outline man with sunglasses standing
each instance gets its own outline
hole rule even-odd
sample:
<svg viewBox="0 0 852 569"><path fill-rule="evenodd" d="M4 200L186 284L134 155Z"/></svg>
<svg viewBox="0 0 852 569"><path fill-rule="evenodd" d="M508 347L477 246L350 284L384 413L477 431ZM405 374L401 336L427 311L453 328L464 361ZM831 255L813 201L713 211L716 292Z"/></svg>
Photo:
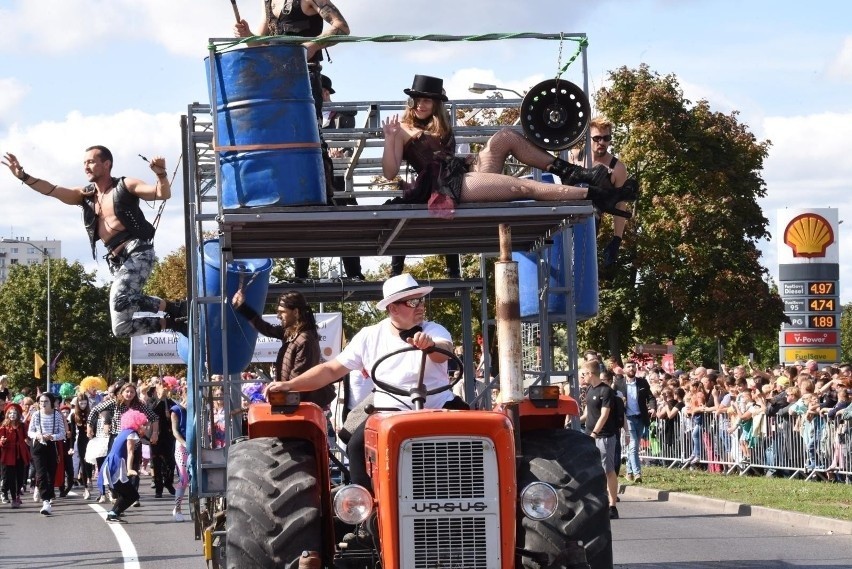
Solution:
<svg viewBox="0 0 852 569"><path fill-rule="evenodd" d="M610 179L614 187L622 189L627 179L627 173L625 165L618 158L611 154L610 149L612 142L613 123L603 117L597 116L590 121L590 131L592 166L602 165L610 170ZM613 215L613 238L603 250L603 267L610 267L616 263L625 227L627 222L627 218ZM616 208L623 211L628 211L627 201L617 203ZM572 158L577 162L582 162L583 156L573 155Z"/></svg>
<svg viewBox="0 0 852 569"><path fill-rule="evenodd" d="M405 273L388 279L383 286L383 299L377 303L377 309L387 311L387 318L358 332L336 358L314 367L290 381L276 382L268 391L311 391L332 383L353 370L371 370L379 358L407 346L413 346L419 349L395 355L381 365L379 377L384 382L406 390L418 384L422 350L428 351L436 347L452 352L454 346L449 332L443 326L425 319L426 297L432 290L432 286L420 286L410 274ZM353 432L347 446L352 482L371 489L364 454L364 423ZM423 380L427 391L448 384L447 365L448 357L438 352L430 352L427 357ZM470 409L463 400L448 390L426 397L426 409ZM412 408L409 400L377 390L375 394L374 405L378 410L396 409L403 410Z"/></svg>

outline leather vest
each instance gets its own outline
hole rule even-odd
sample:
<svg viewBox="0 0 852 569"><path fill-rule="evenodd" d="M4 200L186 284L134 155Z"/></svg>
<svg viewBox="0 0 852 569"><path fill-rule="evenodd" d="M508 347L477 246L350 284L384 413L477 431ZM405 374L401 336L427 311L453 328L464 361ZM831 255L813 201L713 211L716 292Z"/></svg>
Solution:
<svg viewBox="0 0 852 569"><path fill-rule="evenodd" d="M301 0L285 0L282 10L277 18L272 14L272 0L265 0L265 11L269 34L273 36L278 35L292 36L315 37L321 35L324 25L324 19L319 15L308 16L301 10ZM314 62L322 60L321 50L310 60Z"/></svg>
<svg viewBox="0 0 852 569"><path fill-rule="evenodd" d="M116 246L130 239L150 240L154 238L155 228L146 219L139 206L140 199L129 191L126 186L123 177L119 178L112 178L115 190L112 196L115 214L125 229L105 244L108 250L112 250ZM97 222L98 216L95 211L96 189L95 184L90 184L84 189L91 194L86 196L81 204L83 212L83 222L89 237L93 256L96 260L96 244L99 239Z"/></svg>

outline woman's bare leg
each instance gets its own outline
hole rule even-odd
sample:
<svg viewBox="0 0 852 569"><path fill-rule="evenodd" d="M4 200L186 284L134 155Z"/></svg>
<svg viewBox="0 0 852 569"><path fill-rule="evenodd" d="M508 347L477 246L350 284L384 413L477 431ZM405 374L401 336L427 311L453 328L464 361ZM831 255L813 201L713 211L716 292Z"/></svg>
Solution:
<svg viewBox="0 0 852 569"><path fill-rule="evenodd" d="M486 144L485 148L479 153L473 168L475 172L492 173L502 173L506 159L510 155L514 156L518 161L545 171L554 161L555 157L533 144L516 131L509 128L503 128L492 136Z"/></svg>
<svg viewBox="0 0 852 569"><path fill-rule="evenodd" d="M516 200L560 201L581 200L588 199L588 189L579 187L544 183L528 179L522 179L511 176L500 174L477 172L466 173L462 184L461 203L478 202L506 202Z"/></svg>

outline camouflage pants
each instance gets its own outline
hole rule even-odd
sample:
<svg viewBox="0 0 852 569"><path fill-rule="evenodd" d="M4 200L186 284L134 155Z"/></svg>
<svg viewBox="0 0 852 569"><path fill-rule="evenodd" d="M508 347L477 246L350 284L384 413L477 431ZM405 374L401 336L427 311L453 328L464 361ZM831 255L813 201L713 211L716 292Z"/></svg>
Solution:
<svg viewBox="0 0 852 569"><path fill-rule="evenodd" d="M116 337L128 337L161 331L160 316L145 316L134 319L134 314L138 312L157 313L161 302L160 298L143 295L142 290L153 269L155 254L152 247L138 252L132 250L134 243L130 242L126 248L131 251L123 254L124 262L112 271L114 278L110 290L110 306L112 330Z"/></svg>

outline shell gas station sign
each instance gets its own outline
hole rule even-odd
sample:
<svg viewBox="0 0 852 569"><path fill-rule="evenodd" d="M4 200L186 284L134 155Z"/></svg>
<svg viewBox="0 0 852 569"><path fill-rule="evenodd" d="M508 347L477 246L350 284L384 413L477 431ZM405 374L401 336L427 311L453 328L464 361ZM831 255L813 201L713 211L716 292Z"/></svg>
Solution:
<svg viewBox="0 0 852 569"><path fill-rule="evenodd" d="M819 362L830 363L838 362L840 357L840 331L839 268L838 209L820 208L816 209L787 209L778 211L778 227L779 291L784 304L784 311L790 322L783 325L779 335L779 358L782 363L813 359Z"/></svg>

